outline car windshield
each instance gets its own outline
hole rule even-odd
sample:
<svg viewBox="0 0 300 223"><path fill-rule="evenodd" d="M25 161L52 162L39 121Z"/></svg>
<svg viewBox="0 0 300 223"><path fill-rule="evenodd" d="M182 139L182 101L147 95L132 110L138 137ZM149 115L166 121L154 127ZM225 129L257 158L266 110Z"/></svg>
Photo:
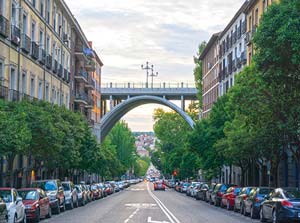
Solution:
<svg viewBox="0 0 300 223"><path fill-rule="evenodd" d="M62 184L64 191L70 191L71 190L70 185L71 184L66 183L62 183Z"/></svg>
<svg viewBox="0 0 300 223"><path fill-rule="evenodd" d="M96 185L92 185L91 188L92 190L96 190L97 188L97 186Z"/></svg>
<svg viewBox="0 0 300 223"><path fill-rule="evenodd" d="M30 190L26 191L18 191L19 195L21 196L23 200L36 200L38 199L38 195L36 191L34 190Z"/></svg>
<svg viewBox="0 0 300 223"><path fill-rule="evenodd" d="M5 203L9 203L13 201L12 200L11 191L9 190L4 190L0 191L0 197L2 198Z"/></svg>
<svg viewBox="0 0 300 223"><path fill-rule="evenodd" d="M227 190L227 186L226 185L222 185L220 189L220 191L226 191Z"/></svg>
<svg viewBox="0 0 300 223"><path fill-rule="evenodd" d="M189 183L184 183L183 186L187 187L188 185L189 187Z"/></svg>
<svg viewBox="0 0 300 223"><path fill-rule="evenodd" d="M31 185L34 187L43 189L45 191L50 191L57 190L57 186L55 181L47 181L43 182L35 182Z"/></svg>
<svg viewBox="0 0 300 223"><path fill-rule="evenodd" d="M289 199L295 199L300 198L300 192L295 190L288 190L290 191L285 191L283 192L285 196Z"/></svg>
<svg viewBox="0 0 300 223"><path fill-rule="evenodd" d="M260 189L259 192L260 195L264 195L269 194L272 190L271 189L263 188L264 189Z"/></svg>

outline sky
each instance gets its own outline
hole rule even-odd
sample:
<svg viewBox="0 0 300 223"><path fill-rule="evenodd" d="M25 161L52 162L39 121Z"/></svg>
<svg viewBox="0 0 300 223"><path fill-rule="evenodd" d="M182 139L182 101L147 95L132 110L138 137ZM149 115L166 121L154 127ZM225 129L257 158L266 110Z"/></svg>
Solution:
<svg viewBox="0 0 300 223"><path fill-rule="evenodd" d="M141 64L145 64L147 60L154 65L155 72L159 73L158 77L153 78L155 83L162 83L193 82L193 73L194 65L193 56L197 54L198 45L203 41L208 41L212 34L223 30L241 6L245 0L134 0L65 0L75 17L78 21L88 39L93 42L93 46L104 64L102 72L102 82L107 83L111 82L115 83L142 82L146 82L146 73L141 68ZM153 122L152 118L153 110L162 106L152 105L143 105L129 112L123 119L127 121L130 128L134 131L152 131Z"/></svg>

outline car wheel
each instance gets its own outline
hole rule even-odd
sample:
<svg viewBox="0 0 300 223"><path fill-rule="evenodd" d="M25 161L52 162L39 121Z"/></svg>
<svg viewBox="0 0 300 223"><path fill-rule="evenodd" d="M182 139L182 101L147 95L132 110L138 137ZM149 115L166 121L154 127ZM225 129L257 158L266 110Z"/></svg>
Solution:
<svg viewBox="0 0 300 223"><path fill-rule="evenodd" d="M247 213L245 205L243 205L243 215L246 216L249 214Z"/></svg>
<svg viewBox="0 0 300 223"><path fill-rule="evenodd" d="M244 215L243 214L244 210L243 209L243 204L240 204L240 214Z"/></svg>
<svg viewBox="0 0 300 223"><path fill-rule="evenodd" d="M279 223L279 221L277 219L277 213L275 209L272 214L272 223Z"/></svg>
<svg viewBox="0 0 300 223"><path fill-rule="evenodd" d="M66 211L66 207L65 200L61 209L62 212L65 212Z"/></svg>
<svg viewBox="0 0 300 223"><path fill-rule="evenodd" d="M17 223L17 216L15 214L14 219L14 221L12 222Z"/></svg>
<svg viewBox="0 0 300 223"><path fill-rule="evenodd" d="M229 201L227 199L227 210L230 210L231 209Z"/></svg>
<svg viewBox="0 0 300 223"><path fill-rule="evenodd" d="M59 214L61 213L60 207L58 202L57 204L56 213Z"/></svg>
<svg viewBox="0 0 300 223"><path fill-rule="evenodd" d="M75 207L78 208L79 207L78 196L76 200Z"/></svg>
<svg viewBox="0 0 300 223"><path fill-rule="evenodd" d="M70 206L71 211L74 207L74 203L72 198L70 205Z"/></svg>
<svg viewBox="0 0 300 223"><path fill-rule="evenodd" d="M237 212L236 205L234 203L233 210L235 212Z"/></svg>
<svg viewBox="0 0 300 223"><path fill-rule="evenodd" d="M263 210L261 206L260 213L260 221L262 222L266 222L266 219L264 217Z"/></svg>
<svg viewBox="0 0 300 223"><path fill-rule="evenodd" d="M251 219L255 219L256 217L254 211L254 209L251 205L250 214Z"/></svg>
<svg viewBox="0 0 300 223"><path fill-rule="evenodd" d="M36 214L35 222L40 222L40 209L37 209Z"/></svg>
<svg viewBox="0 0 300 223"><path fill-rule="evenodd" d="M220 207L223 208L224 208L224 205L222 199L220 202Z"/></svg>
<svg viewBox="0 0 300 223"><path fill-rule="evenodd" d="M49 205L48 211L48 215L47 213L46 218L51 218L52 216L52 210L50 206Z"/></svg>

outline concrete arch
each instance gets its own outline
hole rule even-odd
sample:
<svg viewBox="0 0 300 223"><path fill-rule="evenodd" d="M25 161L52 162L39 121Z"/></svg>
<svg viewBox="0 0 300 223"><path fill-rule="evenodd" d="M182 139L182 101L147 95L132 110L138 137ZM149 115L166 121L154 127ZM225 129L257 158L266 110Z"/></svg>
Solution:
<svg viewBox="0 0 300 223"><path fill-rule="evenodd" d="M191 128L194 128L195 123L188 114L183 111L183 110L173 103L163 98L155 96L136 96L138 97L133 97L126 100L119 104L103 117L101 121L101 141L105 140L104 139L116 123L127 113L131 110L141 105L154 103L164 105L170 108L182 116L184 120L188 123Z"/></svg>

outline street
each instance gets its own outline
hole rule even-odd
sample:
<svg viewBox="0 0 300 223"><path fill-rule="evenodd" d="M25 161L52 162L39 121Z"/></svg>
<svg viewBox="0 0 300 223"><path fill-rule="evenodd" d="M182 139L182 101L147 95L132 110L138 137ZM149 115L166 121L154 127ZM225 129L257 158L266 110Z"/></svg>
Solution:
<svg viewBox="0 0 300 223"><path fill-rule="evenodd" d="M100 200L90 203L86 206L67 211L59 215L53 215L51 219L44 220L41 222L58 223L68 223L66 222L78 223L86 222L93 223L123 223L241 223L260 222L257 220L252 220L237 213L223 209L215 207L201 201L197 201L183 194L177 193L172 189L168 189L165 191L153 191L153 187L152 183L141 183L125 190Z"/></svg>

